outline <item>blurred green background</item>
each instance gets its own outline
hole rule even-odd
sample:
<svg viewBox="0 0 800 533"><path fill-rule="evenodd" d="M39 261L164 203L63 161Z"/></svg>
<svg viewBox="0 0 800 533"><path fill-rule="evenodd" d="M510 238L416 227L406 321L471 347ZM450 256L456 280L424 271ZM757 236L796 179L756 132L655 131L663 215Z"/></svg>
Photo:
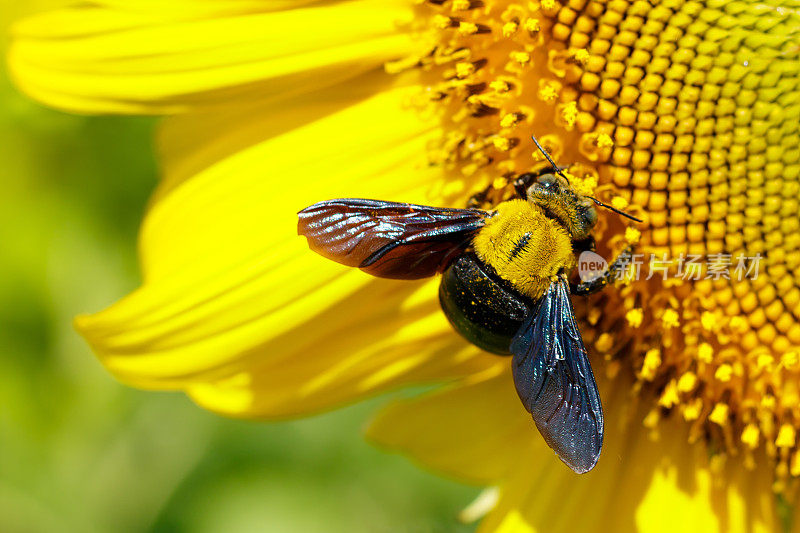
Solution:
<svg viewBox="0 0 800 533"><path fill-rule="evenodd" d="M135 246L138 223L157 176L152 154L153 120L65 115L37 105L15 92L4 71L0 76L0 318L0 533L51 531L80 532L241 532L258 531L281 532L472 531L455 520L458 511L479 492L420 470L405 459L373 449L361 439L361 427L385 397L309 419L277 424L258 424L224 419L198 409L181 394L142 392L119 385L105 372L71 326L73 315L102 308L138 285ZM4 51L8 22L38 7L35 2L0 1Z"/></svg>

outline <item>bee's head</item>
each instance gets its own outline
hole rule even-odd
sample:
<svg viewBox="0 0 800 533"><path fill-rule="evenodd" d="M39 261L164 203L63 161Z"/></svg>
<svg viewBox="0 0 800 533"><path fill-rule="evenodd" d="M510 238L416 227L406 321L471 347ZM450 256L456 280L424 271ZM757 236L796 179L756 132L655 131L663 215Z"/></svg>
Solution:
<svg viewBox="0 0 800 533"><path fill-rule="evenodd" d="M597 221L597 213L594 206L599 205L637 222L641 220L610 205L605 204L595 198L578 194L571 187L562 168L558 167L551 157L533 135L532 139L541 152L552 166L554 173L545 174L537 177L531 174L523 175L516 181L530 182L532 178L536 178L526 190L528 200L544 209L546 213L560 221L569 232L573 240L579 240L589 237L590 232Z"/></svg>
<svg viewBox="0 0 800 533"><path fill-rule="evenodd" d="M527 197L529 201L541 207L547 214L561 222L568 231L573 240L580 240L588 237L598 218L593 199L576 193L564 177L554 174L544 174L536 179L527 189Z"/></svg>

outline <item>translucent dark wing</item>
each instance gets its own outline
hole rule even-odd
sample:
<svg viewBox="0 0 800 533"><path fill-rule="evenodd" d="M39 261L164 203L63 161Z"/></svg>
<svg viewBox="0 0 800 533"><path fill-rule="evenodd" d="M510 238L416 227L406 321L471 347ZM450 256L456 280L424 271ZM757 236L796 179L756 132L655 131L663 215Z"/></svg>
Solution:
<svg viewBox="0 0 800 533"><path fill-rule="evenodd" d="M525 407L531 414L545 441L569 467L578 473L585 473L595 466L602 448L604 427L602 408L595 381L570 300L568 282L560 277L536 304L511 342L513 376L517 391Z"/></svg>
<svg viewBox="0 0 800 533"><path fill-rule="evenodd" d="M444 270L453 258L469 244L473 234L482 227L489 213L480 210L439 208L411 204L359 199L339 199L317 203L299 212L298 233L307 237L310 248L325 257L348 266L357 267L375 276L398 279L417 279L431 276Z"/></svg>

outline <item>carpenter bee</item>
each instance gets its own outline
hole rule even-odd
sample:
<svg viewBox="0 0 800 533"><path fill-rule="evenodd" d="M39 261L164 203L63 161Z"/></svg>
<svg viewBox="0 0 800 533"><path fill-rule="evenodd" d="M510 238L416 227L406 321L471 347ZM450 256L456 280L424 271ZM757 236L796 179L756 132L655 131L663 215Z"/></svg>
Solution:
<svg viewBox="0 0 800 533"><path fill-rule="evenodd" d="M443 208L365 199L339 199L320 202L299 212L298 234L305 236L312 250L336 262L358 268L374 276L397 279L419 279L443 273L438 294L442 308L455 330L480 348L501 355L513 355L511 362L516 391L547 444L575 472L584 473L594 468L602 449L604 420L598 390L574 314L569 292L586 295L602 288L620 267L630 261L630 246L602 274L589 281L570 283L567 276L576 268L576 253L595 247L590 233L598 218L594 205L606 207L633 220L637 219L591 197L578 194L571 187L563 168L558 167L534 137L534 142L553 167L519 176L514 183L518 197L501 203L493 210Z"/></svg>

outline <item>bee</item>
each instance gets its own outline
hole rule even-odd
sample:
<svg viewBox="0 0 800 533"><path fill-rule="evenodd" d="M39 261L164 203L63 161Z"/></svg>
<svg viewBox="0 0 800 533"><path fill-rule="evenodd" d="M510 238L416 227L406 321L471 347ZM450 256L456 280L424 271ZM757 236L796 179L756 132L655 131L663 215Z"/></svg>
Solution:
<svg viewBox="0 0 800 533"><path fill-rule="evenodd" d="M492 210L443 208L365 199L339 199L320 202L299 211L298 234L306 237L311 249L329 259L379 277L408 280L442 274L439 291L440 306L455 330L469 341L488 352L510 356L516 391L547 444L577 474L590 471L599 459L603 443L604 419L599 393L574 314L570 293L587 295L600 289L630 260L632 248L627 248L599 275L588 281L569 283L568 275L576 268L578 252L595 249L591 231L597 221L596 204L639 222L635 217L573 190L566 175L534 137L534 141L553 167L519 176L514 183L517 198L500 203Z"/></svg>

